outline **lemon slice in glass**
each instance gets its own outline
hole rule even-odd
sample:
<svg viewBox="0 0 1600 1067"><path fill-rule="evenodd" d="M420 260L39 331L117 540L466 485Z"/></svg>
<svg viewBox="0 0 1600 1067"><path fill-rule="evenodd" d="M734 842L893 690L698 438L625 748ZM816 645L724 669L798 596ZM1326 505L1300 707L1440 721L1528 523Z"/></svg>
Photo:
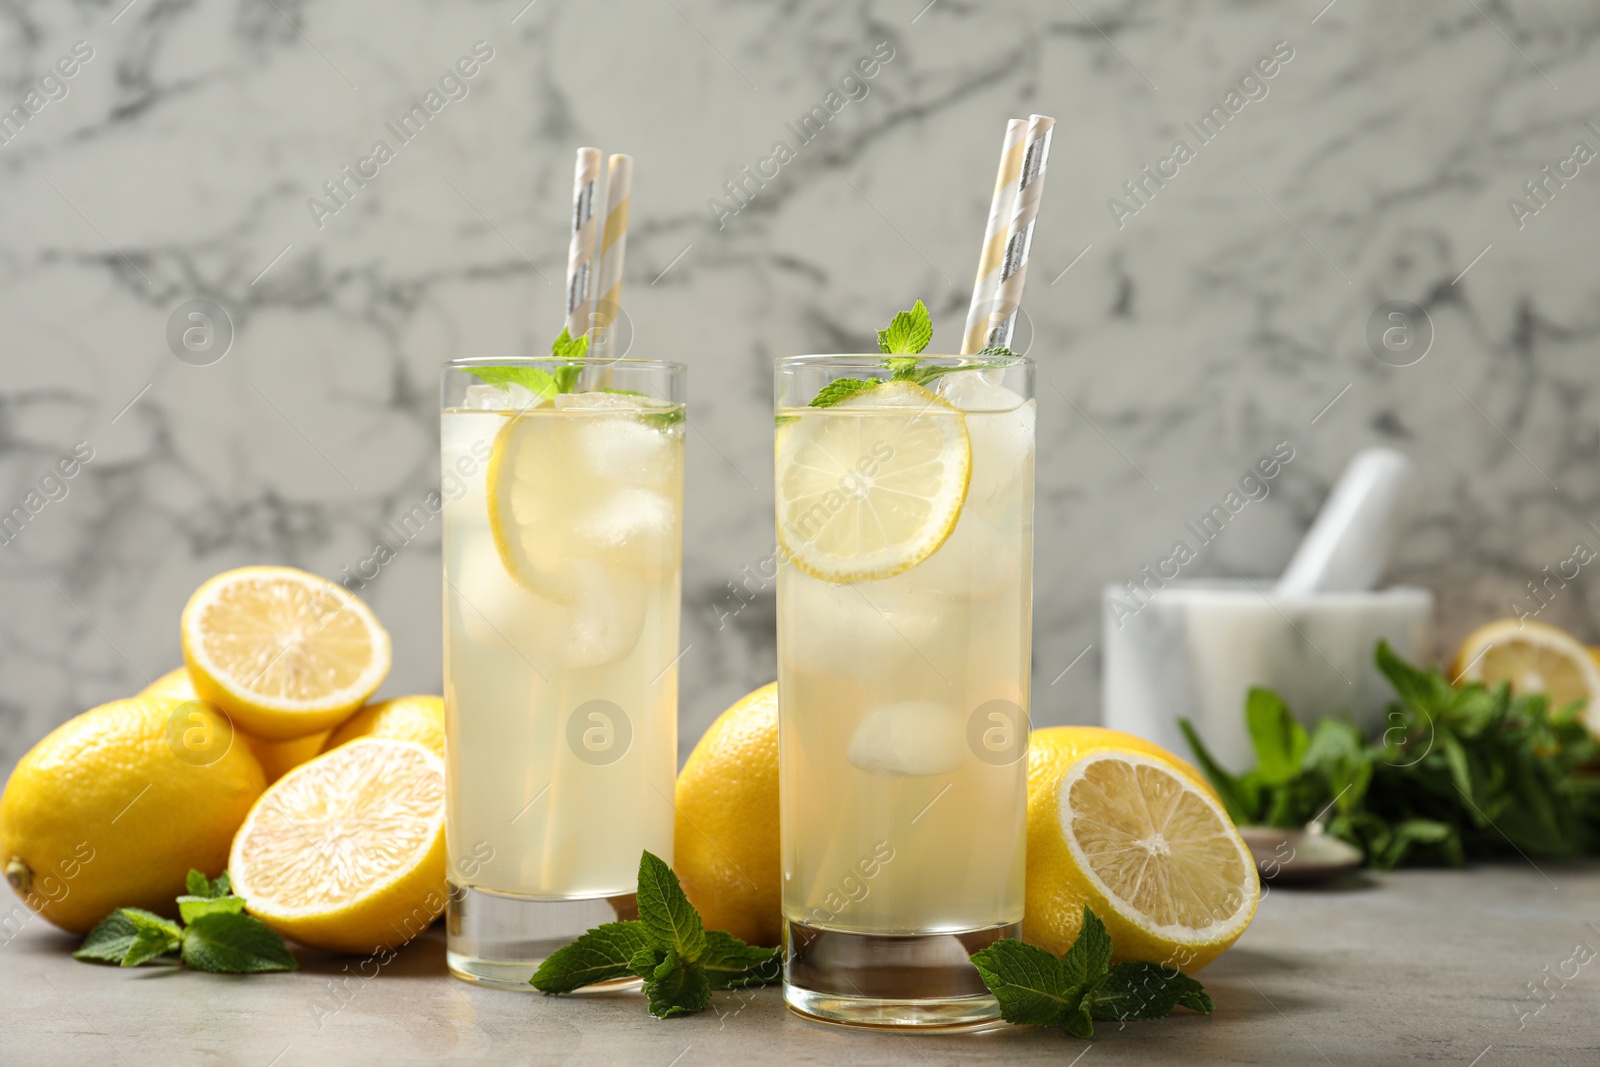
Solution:
<svg viewBox="0 0 1600 1067"><path fill-rule="evenodd" d="M790 411L777 431L776 494L778 540L785 554L802 572L836 583L885 578L908 570L935 553L955 529L966 497L971 471L971 446L963 412L930 391L911 382L883 382L830 407Z"/></svg>
<svg viewBox="0 0 1600 1067"><path fill-rule="evenodd" d="M384 680L391 666L391 639L368 606L340 585L291 567L251 566L224 572L201 585L186 605L179 624L187 674L199 697L222 708L251 736L266 741L284 741L327 730L363 704Z"/></svg>

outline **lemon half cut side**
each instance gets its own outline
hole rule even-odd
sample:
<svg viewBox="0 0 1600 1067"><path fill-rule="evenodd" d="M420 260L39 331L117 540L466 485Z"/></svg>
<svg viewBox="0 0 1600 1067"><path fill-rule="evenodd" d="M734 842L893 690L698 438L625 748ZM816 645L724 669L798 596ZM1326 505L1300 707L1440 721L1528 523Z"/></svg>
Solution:
<svg viewBox="0 0 1600 1067"><path fill-rule="evenodd" d="M229 868L237 894L247 899L247 909L283 935L308 946L334 951L364 953L402 944L427 928L445 907L445 766L438 756L416 742L360 737L302 765L268 788L249 813L231 845Z"/></svg>
<svg viewBox="0 0 1600 1067"><path fill-rule="evenodd" d="M284 741L327 730L363 704L388 675L392 655L389 635L366 604L338 584L289 566L249 566L225 572L200 585L185 607L180 624L185 663L198 697L219 706L253 737L268 741Z"/></svg>
<svg viewBox="0 0 1600 1067"><path fill-rule="evenodd" d="M1058 813L1072 872L1081 878L1085 899L1104 920L1112 936L1116 957L1169 963L1187 972L1200 968L1231 945L1251 922L1259 897L1258 873L1247 847L1215 797L1168 762L1132 751L1105 750L1085 755L1065 769L1059 785Z"/></svg>

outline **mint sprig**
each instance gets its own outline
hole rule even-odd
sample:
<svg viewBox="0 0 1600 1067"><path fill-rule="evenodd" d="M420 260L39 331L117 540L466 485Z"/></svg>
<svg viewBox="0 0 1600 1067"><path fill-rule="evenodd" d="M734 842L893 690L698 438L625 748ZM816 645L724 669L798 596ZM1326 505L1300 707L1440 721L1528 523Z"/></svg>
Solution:
<svg viewBox="0 0 1600 1067"><path fill-rule="evenodd" d="M536 395L541 403L558 394L574 392L583 367L589 344L588 334L582 334L574 339L566 327L552 343L551 350L553 359L567 361L553 371L547 371L542 368L522 366L491 366L462 368L484 382L507 390L512 384L520 385Z"/></svg>
<svg viewBox="0 0 1600 1067"><path fill-rule="evenodd" d="M977 362L964 366L928 366L916 357L932 342L932 318L920 298L910 310L897 313L887 328L877 331L878 345L885 356L880 365L890 371L890 381L907 381L923 386L947 373L985 364ZM823 387L809 403L810 407L829 407L880 385L882 380L845 377L833 380ZM976 355L975 360L994 362L1014 360L1017 355L1006 347L990 346Z"/></svg>
<svg viewBox="0 0 1600 1067"><path fill-rule="evenodd" d="M73 956L80 960L116 963L129 968L176 954L191 969L215 973L249 973L298 969L298 964L280 936L255 917L243 913L245 901L231 892L231 881L226 871L213 881L194 869L187 874L187 893L177 898L182 924L139 908L120 908L96 925Z"/></svg>
<svg viewBox="0 0 1600 1067"><path fill-rule="evenodd" d="M1180 1005L1208 1015L1215 1007L1199 982L1174 969L1152 963L1128 961L1111 965L1112 943L1105 926L1087 905L1080 935L1065 955L1059 958L1045 949L1013 939L1001 939L970 957L972 962L1000 1005L1003 1020L1014 1024L1060 1027L1079 1038L1093 1037L1093 1021L1118 1021L1161 1017Z"/></svg>
<svg viewBox="0 0 1600 1067"><path fill-rule="evenodd" d="M637 885L638 920L607 923L592 929L545 959L530 982L545 994L566 994L582 987L632 976L642 978L651 1016L669 1018L703 1011L715 990L772 984L779 979L779 949L751 946L723 931L708 931L669 866L647 850L641 856Z"/></svg>

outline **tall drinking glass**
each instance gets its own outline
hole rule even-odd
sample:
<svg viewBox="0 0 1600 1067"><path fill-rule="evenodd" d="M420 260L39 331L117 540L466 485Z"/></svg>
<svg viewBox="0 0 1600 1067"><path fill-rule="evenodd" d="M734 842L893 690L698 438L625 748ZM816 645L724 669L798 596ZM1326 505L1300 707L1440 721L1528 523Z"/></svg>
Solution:
<svg viewBox="0 0 1600 1067"><path fill-rule="evenodd" d="M793 356L778 363L776 449L781 835L786 940L784 997L794 1010L827 1020L874 1026L957 1026L997 1019L999 1007L966 957L1001 937L1017 935L1023 914L1030 648L1034 437L1033 364L1022 358L926 357L894 379L882 356Z"/></svg>
<svg viewBox="0 0 1600 1067"><path fill-rule="evenodd" d="M460 978L523 987L544 957L595 924L635 916L634 892L641 849L672 860L679 638L685 370L682 364L639 360L562 362L545 359L454 360L444 367L442 425L444 681L447 727L448 966Z"/></svg>

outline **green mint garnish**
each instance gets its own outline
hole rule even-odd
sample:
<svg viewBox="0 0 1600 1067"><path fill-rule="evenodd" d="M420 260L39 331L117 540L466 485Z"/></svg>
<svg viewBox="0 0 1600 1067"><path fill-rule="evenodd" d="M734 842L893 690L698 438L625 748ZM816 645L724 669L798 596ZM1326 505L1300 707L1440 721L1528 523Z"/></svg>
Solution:
<svg viewBox="0 0 1600 1067"><path fill-rule="evenodd" d="M879 349L886 354L917 354L923 351L931 341L933 329L930 314L919 298L910 310L897 313L888 328L877 331Z"/></svg>
<svg viewBox="0 0 1600 1067"><path fill-rule="evenodd" d="M188 895L196 897L211 898L224 898L232 895L231 879L227 871L223 871L215 880L208 880L202 872L191 868L186 880L186 887Z"/></svg>
<svg viewBox="0 0 1600 1067"><path fill-rule="evenodd" d="M890 381L908 381L918 385L924 385L948 373L984 364L977 362L963 366L927 366L916 357L931 343L932 331L931 317L920 298L910 310L897 313L889 326L877 332L880 350L886 354L880 365L890 371ZM812 407L828 407L881 384L879 379L838 378L827 384L808 404ZM1006 347L992 346L981 351L974 359L994 362L1017 359L1016 354Z"/></svg>
<svg viewBox="0 0 1600 1067"><path fill-rule="evenodd" d="M1117 1021L1165 1016L1178 1004L1209 1015L1215 1006L1198 981L1173 969L1142 961L1111 964L1112 944L1106 928L1090 908L1084 907L1084 922L1078 938L1063 958L1015 939L1001 939L970 957L980 976L999 1002L1003 1020L1016 1024L1063 1028L1078 1038L1093 1037L1093 1021Z"/></svg>
<svg viewBox="0 0 1600 1067"><path fill-rule="evenodd" d="M544 994L568 993L587 985L632 976L642 977L650 1014L661 1019L696 1013L705 1009L714 990L771 984L779 980L778 949L751 946L722 931L707 931L668 864L646 850L642 855L638 877L638 920L608 923L592 929L545 960L530 982Z"/></svg>
<svg viewBox="0 0 1600 1067"><path fill-rule="evenodd" d="M849 397L873 388L878 384L876 380L846 377L835 379L825 385L811 401L808 406L815 407L827 407L832 406Z"/></svg>
<svg viewBox="0 0 1600 1067"><path fill-rule="evenodd" d="M1580 770L1600 756L1600 746L1584 726L1579 705L1551 710L1546 694L1512 694L1505 683L1492 690L1479 682L1455 686L1442 673L1407 663L1382 641L1375 650L1376 664L1398 695L1381 729L1368 736L1351 722L1324 718L1308 732L1278 695L1262 688L1249 691L1244 712L1257 766L1238 775L1221 768L1189 721L1179 723L1197 759L1235 822L1299 828L1314 818L1323 820L1327 832L1359 848L1370 866L1387 869L1406 862L1461 864L1467 858L1520 852L1528 856L1571 857L1594 848L1600 826L1600 792Z"/></svg>
<svg viewBox="0 0 1600 1067"><path fill-rule="evenodd" d="M565 327L552 344L552 358L569 361L552 372L541 368L521 366L492 366L463 368L482 381L507 390L512 384L520 385L532 392L543 402L558 394L573 392L583 369L589 342L587 333L574 339Z"/></svg>
<svg viewBox="0 0 1600 1067"><path fill-rule="evenodd" d="M73 958L116 963L128 968L177 953L185 965L194 970L218 973L248 973L299 969L281 937L255 917L243 913L245 900L231 894L231 881L225 871L213 882L197 870L190 870L185 887L190 891L177 899L183 925L139 908L120 908L96 925L86 936Z"/></svg>

